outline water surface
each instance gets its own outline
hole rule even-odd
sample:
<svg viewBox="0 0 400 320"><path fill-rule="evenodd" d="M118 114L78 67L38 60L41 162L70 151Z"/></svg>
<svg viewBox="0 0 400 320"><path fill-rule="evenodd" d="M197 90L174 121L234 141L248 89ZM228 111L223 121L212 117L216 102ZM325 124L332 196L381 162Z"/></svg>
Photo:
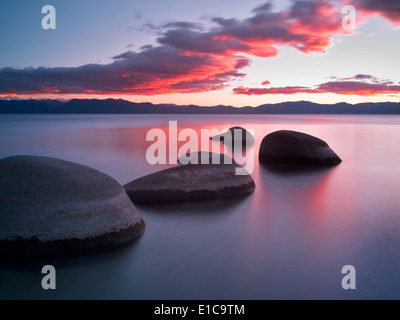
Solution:
<svg viewBox="0 0 400 320"><path fill-rule="evenodd" d="M222 129L237 125L255 130L255 166L252 175L256 185L256 191L246 198L153 208L137 206L147 224L146 232L131 245L112 252L56 260L46 259L35 264L22 263L10 264L3 260L0 266L0 299L259 299L367 299L400 298L400 198L398 194L400 179L400 116L300 116L162 115L0 115L0 158L20 154L51 156L87 165L109 174L122 184L173 165L149 165L146 160L146 150L152 142L146 142L146 133L153 128L168 129L168 121L177 120L179 129L192 128L199 132L203 128ZM260 142L267 133L283 129L296 130L317 136L326 141L344 162L333 169L290 173L277 172L259 165L257 158ZM41 265L52 264L57 268L57 289L52 291L41 290ZM346 291L341 288L341 268L346 265L354 265L357 271L357 290Z"/></svg>

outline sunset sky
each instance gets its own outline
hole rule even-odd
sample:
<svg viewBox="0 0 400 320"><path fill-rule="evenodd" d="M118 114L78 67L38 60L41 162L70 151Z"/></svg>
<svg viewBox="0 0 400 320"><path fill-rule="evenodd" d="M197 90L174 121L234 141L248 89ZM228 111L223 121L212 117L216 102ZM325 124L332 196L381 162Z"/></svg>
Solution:
<svg viewBox="0 0 400 320"><path fill-rule="evenodd" d="M305 100L321 103L400 101L400 0L350 0L346 1L298 0L288 1L236 0L150 0L144 1L120 0L20 1L0 1L0 97L4 99L51 98L61 99L82 98L120 98L136 102L171 103L179 104L253 106L268 103ZM42 30L42 6L52 4L56 10L56 30ZM356 29L343 29L342 24L344 5L353 5L357 12Z"/></svg>

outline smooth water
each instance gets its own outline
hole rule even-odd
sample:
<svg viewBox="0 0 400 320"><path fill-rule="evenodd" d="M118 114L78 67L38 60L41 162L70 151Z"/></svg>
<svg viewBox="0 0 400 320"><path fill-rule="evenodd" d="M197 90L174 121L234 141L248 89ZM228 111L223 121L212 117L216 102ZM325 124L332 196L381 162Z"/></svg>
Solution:
<svg viewBox="0 0 400 320"><path fill-rule="evenodd" d="M157 115L0 115L0 158L20 154L50 156L85 164L108 174L123 184L139 177L172 166L148 165L145 152L152 142L146 142L146 133L153 128L168 129L168 121L177 120L179 129L226 128L237 125L255 130L255 167L252 175L256 185L256 191L247 198L159 207L137 206L147 225L145 233L131 245L114 251L54 260L48 259L35 263L12 263L2 260L0 264L0 299L27 299L369 299L400 298L400 116L309 116ZM288 174L271 171L259 165L257 157L260 143L265 134L282 129L296 130L317 136L327 142L343 161L339 166L323 171L299 172ZM45 291L41 287L41 266L52 263L57 269L57 289ZM356 290L343 290L341 269L346 265L353 265L356 269Z"/></svg>

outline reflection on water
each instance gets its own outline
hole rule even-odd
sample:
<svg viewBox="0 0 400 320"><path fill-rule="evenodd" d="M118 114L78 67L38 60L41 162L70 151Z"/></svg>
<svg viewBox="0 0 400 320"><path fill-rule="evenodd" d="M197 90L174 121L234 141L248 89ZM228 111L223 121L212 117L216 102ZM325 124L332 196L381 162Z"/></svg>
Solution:
<svg viewBox="0 0 400 320"><path fill-rule="evenodd" d="M149 165L146 160L146 150L152 142L146 142L146 133L153 128L162 128L167 134L169 121L178 121L178 129L192 128L200 135L202 129L217 129L221 131L237 125L255 131L255 145L246 151L254 152L254 170L252 175L256 185L256 191L245 198L158 207L138 207L147 224L147 231L133 244L115 251L55 260L47 259L31 265L23 261L18 265L3 262L0 267L0 298L119 299L199 299L362 298L400 298L400 201L398 194L400 171L399 160L400 116L240 116L124 115L1 115L0 120L0 157L22 154L52 156L88 165L109 174L123 184L139 177L174 165ZM299 131L324 139L343 160L339 166L327 169L288 171L284 169L258 166L258 151L262 138L269 133L283 129ZM53 264L57 269L57 290L51 293L40 289L40 264ZM355 265L357 272L357 290L349 292L341 289L341 268L346 264ZM222 145L209 140L209 146L228 152ZM185 141L177 144L178 149Z"/></svg>

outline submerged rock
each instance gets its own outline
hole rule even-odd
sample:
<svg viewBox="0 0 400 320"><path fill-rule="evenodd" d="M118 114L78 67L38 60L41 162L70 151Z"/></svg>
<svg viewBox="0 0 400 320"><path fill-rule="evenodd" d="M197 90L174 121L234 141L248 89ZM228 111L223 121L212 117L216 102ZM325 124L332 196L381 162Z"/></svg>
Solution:
<svg viewBox="0 0 400 320"><path fill-rule="evenodd" d="M232 141L241 141L242 145L245 146L249 146L254 144L254 139L253 135L244 128L243 128L239 126L235 126L228 129L228 131L219 135L210 138L210 139L215 140L219 140L223 143L225 143L225 139L226 140L232 139Z"/></svg>
<svg viewBox="0 0 400 320"><path fill-rule="evenodd" d="M52 158L32 156L15 156L0 160L0 252L8 254L42 254L84 250L121 245L129 242L144 231L145 223L119 183L112 178L94 169L74 163Z"/></svg>
<svg viewBox="0 0 400 320"><path fill-rule="evenodd" d="M285 130L274 132L264 137L260 147L259 156L260 162L266 164L283 164L304 165L327 166L333 166L338 164L342 161L339 157L328 145L325 141L310 135L299 132Z"/></svg>
<svg viewBox="0 0 400 320"><path fill-rule="evenodd" d="M238 197L252 192L255 188L254 182L250 175L236 175L236 168L244 169L240 165L234 164L230 165L220 164L200 164L196 165L184 165L165 170L139 178L123 186L134 204L182 203L188 201L195 201L222 198Z"/></svg>
<svg viewBox="0 0 400 320"><path fill-rule="evenodd" d="M189 164L234 164L236 163L234 159L228 155L215 153L211 152L201 151L199 152L195 152L182 156L178 159L178 163L182 165Z"/></svg>

